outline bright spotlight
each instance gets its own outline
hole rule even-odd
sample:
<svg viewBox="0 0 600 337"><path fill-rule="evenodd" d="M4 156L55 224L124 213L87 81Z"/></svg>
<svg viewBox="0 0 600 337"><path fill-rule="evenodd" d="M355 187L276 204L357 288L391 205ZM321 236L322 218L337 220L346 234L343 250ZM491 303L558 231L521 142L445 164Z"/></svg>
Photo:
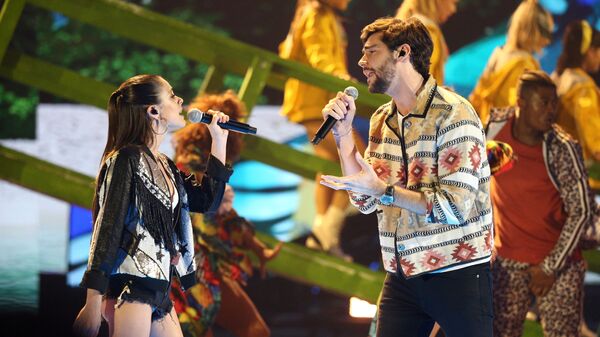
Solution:
<svg viewBox="0 0 600 337"><path fill-rule="evenodd" d="M374 318L376 311L377 306L368 302L355 297L351 297L349 304L349 316L357 318Z"/></svg>

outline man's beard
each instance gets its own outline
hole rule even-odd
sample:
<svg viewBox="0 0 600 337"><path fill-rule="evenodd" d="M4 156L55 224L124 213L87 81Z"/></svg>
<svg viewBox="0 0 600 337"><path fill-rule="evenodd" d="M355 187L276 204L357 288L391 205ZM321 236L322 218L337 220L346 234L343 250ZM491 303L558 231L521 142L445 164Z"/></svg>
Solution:
<svg viewBox="0 0 600 337"><path fill-rule="evenodd" d="M375 73L375 79L373 83L368 86L369 91L372 93L379 93L384 94L388 89L394 76L394 68L391 58L385 62L383 66L380 67L380 69L373 69ZM381 72L381 76L379 75Z"/></svg>

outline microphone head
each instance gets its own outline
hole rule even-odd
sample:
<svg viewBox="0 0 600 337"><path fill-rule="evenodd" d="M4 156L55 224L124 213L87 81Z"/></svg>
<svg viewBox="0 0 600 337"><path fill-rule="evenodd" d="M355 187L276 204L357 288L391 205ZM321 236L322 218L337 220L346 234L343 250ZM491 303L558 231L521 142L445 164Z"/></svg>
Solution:
<svg viewBox="0 0 600 337"><path fill-rule="evenodd" d="M187 116L188 120L193 123L197 123L201 122L203 114L203 112L197 109L192 109L188 111Z"/></svg>
<svg viewBox="0 0 600 337"><path fill-rule="evenodd" d="M354 101L355 100L358 98L359 94L357 89L353 86L348 86L348 87L344 89L344 93L349 96L353 97Z"/></svg>

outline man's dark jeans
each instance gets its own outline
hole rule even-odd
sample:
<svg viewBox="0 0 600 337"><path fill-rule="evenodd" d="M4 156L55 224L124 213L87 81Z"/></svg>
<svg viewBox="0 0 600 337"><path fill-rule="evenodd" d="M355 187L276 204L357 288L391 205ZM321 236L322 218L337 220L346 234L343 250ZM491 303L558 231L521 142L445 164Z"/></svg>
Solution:
<svg viewBox="0 0 600 337"><path fill-rule="evenodd" d="M447 337L493 337L492 323L493 319L492 290L490 266L487 262L448 272L427 274L408 279L401 275L388 273L385 280L379 310L379 315L377 323L377 337L408 337L427 336L434 322L438 322Z"/></svg>

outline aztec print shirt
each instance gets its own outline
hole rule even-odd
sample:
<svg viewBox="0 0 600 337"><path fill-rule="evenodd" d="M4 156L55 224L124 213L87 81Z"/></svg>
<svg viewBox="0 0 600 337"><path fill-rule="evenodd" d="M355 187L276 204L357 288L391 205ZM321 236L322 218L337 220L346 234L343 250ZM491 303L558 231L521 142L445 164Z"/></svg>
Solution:
<svg viewBox="0 0 600 337"><path fill-rule="evenodd" d="M363 214L377 211L379 236L384 267L390 273L402 272L407 278L430 272L453 269L489 260L493 246L492 223L492 210L489 192L490 170L486 155L485 136L481 121L468 101L455 93L438 86L431 75L418 95L415 108L405 117L400 116L392 102L383 105L371 116L369 143L363 157L370 163L381 180L387 183L423 193L427 202L427 214L420 215L392 205L386 206L380 204L378 198L354 193L349 194L351 201Z"/></svg>

